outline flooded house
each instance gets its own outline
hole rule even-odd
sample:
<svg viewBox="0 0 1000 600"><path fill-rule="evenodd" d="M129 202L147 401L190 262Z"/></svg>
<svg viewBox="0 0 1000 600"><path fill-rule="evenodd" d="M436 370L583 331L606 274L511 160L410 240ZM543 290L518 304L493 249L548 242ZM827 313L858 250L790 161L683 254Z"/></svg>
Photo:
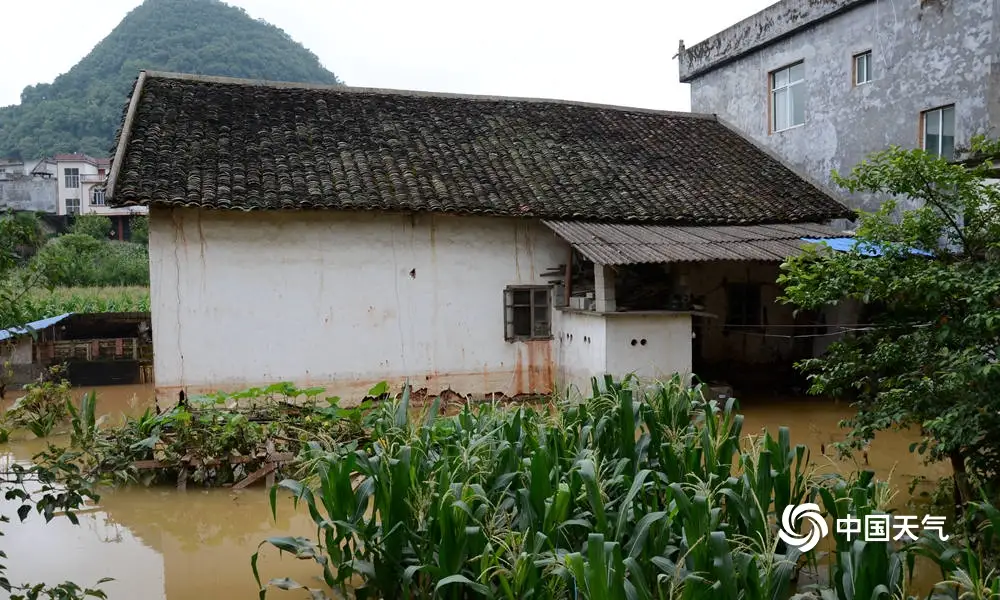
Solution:
<svg viewBox="0 0 1000 600"><path fill-rule="evenodd" d="M6 385L18 386L37 380L50 366L65 366L67 379L76 386L95 386L142 383L152 380L152 339L149 313L66 313L5 330L0 330L0 363L8 365L10 378Z"/></svg>
<svg viewBox="0 0 1000 600"><path fill-rule="evenodd" d="M292 380L355 400L379 380L465 396L540 394L588 384L591 375L635 373L649 378L694 373L723 378L778 376L796 359L822 350L817 340L853 318L845 314L800 315L776 301L778 265L811 242L844 237L829 221L853 216L838 200L715 116L556 101L317 86L142 71L136 81L118 137L107 189L109 205L150 207L151 310L157 395L164 397Z"/></svg>

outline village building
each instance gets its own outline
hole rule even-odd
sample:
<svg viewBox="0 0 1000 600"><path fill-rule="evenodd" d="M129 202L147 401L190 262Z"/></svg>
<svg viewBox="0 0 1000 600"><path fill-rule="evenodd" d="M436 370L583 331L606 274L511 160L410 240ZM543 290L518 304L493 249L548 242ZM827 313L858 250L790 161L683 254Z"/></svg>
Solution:
<svg viewBox="0 0 1000 600"><path fill-rule="evenodd" d="M690 47L679 47L679 81L690 84L691 111L718 114L757 142L769 148L819 183L833 187L832 171L845 175L870 154L895 145L905 148L920 148L949 160L963 159L974 135L996 135L1000 124L1000 7L995 0L881 2L873 0L782 0ZM843 196L846 204L867 210L877 209L883 198L863 193Z"/></svg>
<svg viewBox="0 0 1000 600"><path fill-rule="evenodd" d="M470 397L548 393L572 386L586 390L591 376L634 373L645 378L710 374L730 380L787 372L794 360L817 353L824 335L855 321L839 313L793 316L792 308L777 301L779 264L812 240L841 237L827 222L852 215L842 204L716 116L550 101L315 86L143 72L134 86L108 179L108 204L150 209L151 310L157 395L161 398L289 381L357 400L378 381Z"/></svg>
<svg viewBox="0 0 1000 600"><path fill-rule="evenodd" d="M149 313L66 313L0 331L0 372L0 383L13 388L36 380L53 366L64 366L66 379L73 385L103 385L134 384L152 381L152 336Z"/></svg>

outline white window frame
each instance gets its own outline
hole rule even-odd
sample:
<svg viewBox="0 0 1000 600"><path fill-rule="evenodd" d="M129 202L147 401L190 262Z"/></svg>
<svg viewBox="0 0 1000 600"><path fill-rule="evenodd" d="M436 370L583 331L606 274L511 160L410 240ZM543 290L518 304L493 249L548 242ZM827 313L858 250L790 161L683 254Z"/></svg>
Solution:
<svg viewBox="0 0 1000 600"><path fill-rule="evenodd" d="M504 291L504 306L505 340L509 342L533 340L544 340L552 338L552 309L551 287L547 285L512 285L506 287ZM515 331L515 312L519 310L529 312L530 333L520 332ZM526 292L530 295L528 304L515 304L515 296L517 292ZM545 298L540 300L540 295Z"/></svg>
<svg viewBox="0 0 1000 600"><path fill-rule="evenodd" d="M100 187L96 187L91 190L91 205L96 206L106 206L106 190Z"/></svg>
<svg viewBox="0 0 1000 600"><path fill-rule="evenodd" d="M792 89L797 86L805 86L805 80L804 59L769 72L770 112L770 119L773 132L780 132L805 125L805 108L803 105L803 119L801 123L794 123L793 96ZM777 93L782 91L787 91L785 98L786 108L789 124L780 128L777 121L778 109ZM799 65L803 67L803 74L801 79L791 81L791 69ZM780 86L776 86L777 76L784 71L788 71L788 81ZM803 103L805 100L805 96L803 91Z"/></svg>
<svg viewBox="0 0 1000 600"><path fill-rule="evenodd" d="M942 157L944 145L944 119L945 111L950 111L952 116L951 122L952 126L951 137L953 141L952 146L952 156L944 157L951 161L954 157L954 146L956 121L955 104L949 104L926 110L921 113L921 138L920 143L923 150L937 157ZM937 148L927 148L928 124L928 117L936 113L938 120Z"/></svg>
<svg viewBox="0 0 1000 600"><path fill-rule="evenodd" d="M79 168L64 168L64 184L66 188L80 188L80 173Z"/></svg>
<svg viewBox="0 0 1000 600"><path fill-rule="evenodd" d="M854 83L855 87L873 82L872 69L872 50L867 51L855 54L853 58Z"/></svg>
<svg viewBox="0 0 1000 600"><path fill-rule="evenodd" d="M68 198L65 200L66 214L69 215L77 215L82 214L81 209L82 209L81 204L82 204L79 198ZM75 203L75 205L71 210L71 203Z"/></svg>

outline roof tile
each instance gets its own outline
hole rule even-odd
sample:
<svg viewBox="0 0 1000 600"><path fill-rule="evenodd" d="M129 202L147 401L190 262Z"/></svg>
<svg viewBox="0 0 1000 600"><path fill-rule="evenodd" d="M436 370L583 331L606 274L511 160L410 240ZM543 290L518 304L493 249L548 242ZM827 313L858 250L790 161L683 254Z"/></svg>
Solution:
<svg viewBox="0 0 1000 600"><path fill-rule="evenodd" d="M330 87L326 88L148 73L143 82L130 131L115 162L120 162L109 204L116 206L159 204L245 210L276 209L318 209L435 212L594 221L693 224L746 224L819 221L851 216L842 205L711 116L628 109L552 101L471 97Z"/></svg>

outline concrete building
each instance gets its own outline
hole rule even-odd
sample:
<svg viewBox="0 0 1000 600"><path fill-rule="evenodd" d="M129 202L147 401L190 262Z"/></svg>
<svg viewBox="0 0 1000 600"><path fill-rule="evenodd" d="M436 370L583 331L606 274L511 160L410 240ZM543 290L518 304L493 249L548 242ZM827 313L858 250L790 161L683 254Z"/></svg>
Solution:
<svg viewBox="0 0 1000 600"><path fill-rule="evenodd" d="M782 162L711 116L539 100L495 98L255 82L222 78L143 72L133 90L108 181L109 204L116 207L149 206L151 306L157 396L176 399L179 390L199 393L289 381L357 400L376 382L409 383L434 395L447 390L466 396L548 393L569 385L588 390L590 376L634 373L647 379L721 368L724 377L775 371L761 368L811 355L813 338L796 338L791 308L775 303L777 265L812 239L840 235L822 223L847 215L846 208L792 172ZM810 321L823 330L822 315Z"/></svg>
<svg viewBox="0 0 1000 600"><path fill-rule="evenodd" d="M147 214L145 207L127 208L116 208L106 205L105 186L110 160L105 158L96 158L83 154L56 154L50 161L55 164L56 180L58 187L58 214L76 215L83 214L96 214L111 218L114 235L117 239L128 239L130 218L135 214Z"/></svg>
<svg viewBox="0 0 1000 600"><path fill-rule="evenodd" d="M58 192L56 183L53 178L43 174L35 175L34 170L40 161L25 161L18 159L0 159L0 211L19 211L42 212L56 214L58 210Z"/></svg>
<svg viewBox="0 0 1000 600"><path fill-rule="evenodd" d="M868 154L894 145L925 150L956 159L975 134L1000 135L1000 5L994 0L783 0L688 49L681 43L679 57L680 82L690 84L692 111L716 114L778 154L815 181L830 186L832 170L846 174ZM856 208L877 209L872 200L860 195L846 200Z"/></svg>

